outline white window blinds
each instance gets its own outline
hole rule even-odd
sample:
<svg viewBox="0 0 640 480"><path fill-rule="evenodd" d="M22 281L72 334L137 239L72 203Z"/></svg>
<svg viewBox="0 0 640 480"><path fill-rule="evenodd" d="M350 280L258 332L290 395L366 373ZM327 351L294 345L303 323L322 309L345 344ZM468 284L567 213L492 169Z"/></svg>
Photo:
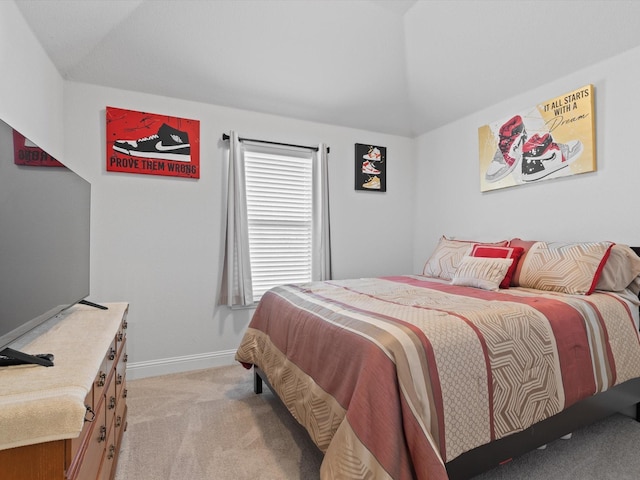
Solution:
<svg viewBox="0 0 640 480"><path fill-rule="evenodd" d="M265 292L275 286L288 283L300 283L312 281L313 197L313 166L311 153L306 151L275 149L268 152L263 148L254 150L247 148L244 152L249 245L254 301L258 301Z"/></svg>

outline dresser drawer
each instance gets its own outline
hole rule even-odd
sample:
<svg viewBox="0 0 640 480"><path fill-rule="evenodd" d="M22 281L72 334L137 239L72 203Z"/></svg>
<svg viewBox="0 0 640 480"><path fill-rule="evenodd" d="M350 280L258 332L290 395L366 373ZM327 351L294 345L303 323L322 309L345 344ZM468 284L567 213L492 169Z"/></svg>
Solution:
<svg viewBox="0 0 640 480"><path fill-rule="evenodd" d="M118 452L118 448L116 432L117 430L112 423L108 429L110 432L107 438L105 448L105 454L100 469L99 475L96 477L90 477L100 480L111 480L113 469Z"/></svg>
<svg viewBox="0 0 640 480"><path fill-rule="evenodd" d="M109 368L109 362L106 355L102 362L93 384L93 406L94 410L97 407L98 401L103 395L104 391L110 371Z"/></svg>
<svg viewBox="0 0 640 480"><path fill-rule="evenodd" d="M83 446L86 442L93 423L95 420L96 414L94 410L93 395L93 387L87 395L85 399L85 404L86 410L83 428L79 436L76 438L71 439L71 450L70 455L71 459L71 466L78 460L78 456Z"/></svg>
<svg viewBox="0 0 640 480"><path fill-rule="evenodd" d="M128 359L126 351L126 336L121 344L118 360L115 366L115 373L116 395L118 399L122 397L122 391L125 381L127 361Z"/></svg>
<svg viewBox="0 0 640 480"><path fill-rule="evenodd" d="M88 437L86 447L80 451L81 458L79 463L74 463L67 473L68 480L85 480L97 478L106 446L107 438L107 431L106 418L104 408L104 402L101 402L99 409L96 415L96 419L92 422L88 433Z"/></svg>
<svg viewBox="0 0 640 480"><path fill-rule="evenodd" d="M125 429L126 431L126 413L127 407L126 400L126 381L122 390L121 395L118 400L116 411L115 426L119 431L117 433L117 438L120 439Z"/></svg>

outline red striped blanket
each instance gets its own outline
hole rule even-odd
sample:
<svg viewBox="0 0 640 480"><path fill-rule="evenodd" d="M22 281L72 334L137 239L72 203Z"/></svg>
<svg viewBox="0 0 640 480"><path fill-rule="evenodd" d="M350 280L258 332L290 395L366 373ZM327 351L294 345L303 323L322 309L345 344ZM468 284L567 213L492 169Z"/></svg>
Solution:
<svg viewBox="0 0 640 480"><path fill-rule="evenodd" d="M515 288L493 292L441 283L417 276L392 277L322 282L275 288L262 297L235 357L245 365L255 364L265 372L273 388L325 455L321 470L322 479L447 479L444 463L473 448L525 429L588 396L640 375L640 340L629 311L632 306L615 294L597 293L586 297Z"/></svg>

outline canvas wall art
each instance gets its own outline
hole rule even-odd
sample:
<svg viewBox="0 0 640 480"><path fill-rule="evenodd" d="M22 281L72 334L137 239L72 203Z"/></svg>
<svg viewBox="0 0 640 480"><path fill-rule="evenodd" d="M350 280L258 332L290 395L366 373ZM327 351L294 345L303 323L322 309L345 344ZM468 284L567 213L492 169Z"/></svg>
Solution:
<svg viewBox="0 0 640 480"><path fill-rule="evenodd" d="M194 178L200 178L199 144L199 121L163 115L111 107L106 107L106 171Z"/></svg>
<svg viewBox="0 0 640 480"><path fill-rule="evenodd" d="M495 122L480 127L478 131L480 166L480 180L482 192L508 187L532 183L594 171L596 167L594 100L594 90L592 85L588 85L546 101L526 110L512 114Z"/></svg>
<svg viewBox="0 0 640 480"><path fill-rule="evenodd" d="M386 192L386 147L355 143L355 190Z"/></svg>
<svg viewBox="0 0 640 480"><path fill-rule="evenodd" d="M13 130L14 156L14 163L17 165L33 166L48 167L64 167L64 165L58 161L27 138L23 136L20 132Z"/></svg>

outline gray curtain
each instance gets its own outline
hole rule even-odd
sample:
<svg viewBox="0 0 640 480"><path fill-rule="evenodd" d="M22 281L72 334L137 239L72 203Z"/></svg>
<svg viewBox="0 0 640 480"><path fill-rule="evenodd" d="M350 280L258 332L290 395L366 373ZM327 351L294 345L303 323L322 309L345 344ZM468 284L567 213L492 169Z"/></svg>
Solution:
<svg viewBox="0 0 640 480"><path fill-rule="evenodd" d="M314 219L313 230L313 244L314 246L312 262L312 272L313 280L327 280L332 278L331 265L330 227L329 204L328 159L328 149L327 145L322 143L318 145L318 151L314 154L313 175L313 183L314 187L313 204Z"/></svg>
<svg viewBox="0 0 640 480"><path fill-rule="evenodd" d="M248 232L245 175L243 151L236 132L231 131L229 135L228 175L227 196L227 211L225 253L225 260L223 270L223 287L222 291L223 303L229 306L245 306L253 304L253 295Z"/></svg>

